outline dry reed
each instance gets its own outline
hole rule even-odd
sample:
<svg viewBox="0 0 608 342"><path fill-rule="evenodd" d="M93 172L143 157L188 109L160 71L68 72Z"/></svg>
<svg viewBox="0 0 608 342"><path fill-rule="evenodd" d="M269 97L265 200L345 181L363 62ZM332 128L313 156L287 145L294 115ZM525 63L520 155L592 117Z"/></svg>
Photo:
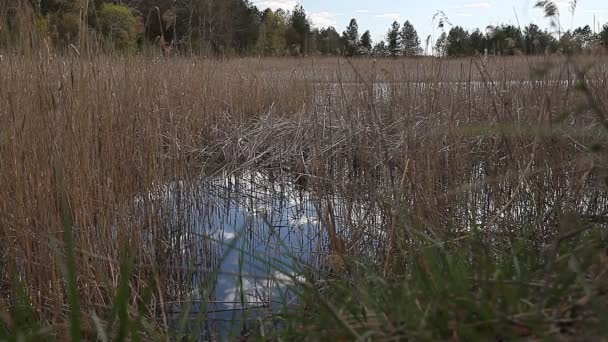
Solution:
<svg viewBox="0 0 608 342"><path fill-rule="evenodd" d="M148 278L157 279L149 314L158 318L164 301L170 300L169 285L184 282L165 270L188 266L177 257L171 241L195 225L186 218L177 225L168 224L174 214L157 209L165 185L176 184L193 190L201 178L253 169L293 175L326 202L338 194L342 203L332 205L340 221L349 254L373 253L390 274L390 259L405 231L398 231L403 225L435 234L457 235L478 226L493 234L516 234L525 226L533 225L539 244L549 241L559 227L561 213L575 212L591 220L607 212L604 152L593 147L606 143L606 132L578 86L574 67L588 62L557 57L528 58L508 57L491 59L486 63L477 59L340 60L331 58L210 60L194 58L99 57L83 58L45 54L7 53L0 64L0 260L17 268L40 315L58 324L66 318L66 291L60 269L61 213L54 165L61 164L74 223L80 293L85 310L108 308L119 282L119 266L125 246L129 246L137 264L131 284L133 305L137 305ZM608 70L605 58L597 57L585 76L592 96L606 110ZM179 202L178 212L191 211L193 198L185 195ZM365 219L355 219L363 211Z"/></svg>

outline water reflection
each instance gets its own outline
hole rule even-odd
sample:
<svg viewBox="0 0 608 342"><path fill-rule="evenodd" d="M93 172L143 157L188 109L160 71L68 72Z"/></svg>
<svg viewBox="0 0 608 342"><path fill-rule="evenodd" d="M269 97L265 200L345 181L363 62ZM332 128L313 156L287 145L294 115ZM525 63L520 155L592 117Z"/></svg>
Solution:
<svg viewBox="0 0 608 342"><path fill-rule="evenodd" d="M244 321L268 317L297 303L295 289L307 280L305 275L322 268L322 256L326 250L320 218L320 203L293 182L283 179L279 182L273 181L272 176L254 172L247 172L242 174L206 180L191 186L177 183L164 189L156 196L163 211L175 213L164 224L166 231L170 233L171 248L165 264L170 271L168 288L171 299L168 310L177 322L181 319L187 306L187 320L203 322L209 332L225 333Z"/></svg>

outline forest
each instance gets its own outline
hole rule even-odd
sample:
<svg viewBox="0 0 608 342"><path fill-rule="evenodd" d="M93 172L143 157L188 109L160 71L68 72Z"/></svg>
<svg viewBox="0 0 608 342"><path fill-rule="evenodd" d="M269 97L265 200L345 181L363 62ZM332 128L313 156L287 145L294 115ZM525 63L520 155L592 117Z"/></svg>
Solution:
<svg viewBox="0 0 608 342"><path fill-rule="evenodd" d="M79 32L90 32L107 50L131 53L140 52L151 46L160 46L173 53L207 56L287 56L322 55L391 57L425 55L457 57L481 55L536 55L555 52L574 53L585 51L601 51L608 47L608 24L599 24L593 28L588 25L570 30L562 30L560 25L552 25L549 30L532 23L522 28L512 25L496 25L470 31L462 27L452 25L449 19L441 10L432 18L438 29L437 37L420 37L410 21L391 23L382 41L373 42L371 31L359 28L357 21L354 17L343 32L334 27L316 27L302 5L296 5L294 9L263 10L246 0L95 0L83 4L76 0L29 0L37 33L43 37L50 37L54 46L67 47L79 40ZM0 29L0 47L15 45L19 30L18 11L23 10L23 1L0 2L0 18L6 18ZM86 25L86 30L80 31L81 25Z"/></svg>

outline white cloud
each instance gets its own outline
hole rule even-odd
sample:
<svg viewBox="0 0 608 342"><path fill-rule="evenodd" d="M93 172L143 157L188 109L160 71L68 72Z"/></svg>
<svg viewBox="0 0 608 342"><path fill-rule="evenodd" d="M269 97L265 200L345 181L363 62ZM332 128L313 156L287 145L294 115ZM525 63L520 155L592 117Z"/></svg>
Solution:
<svg viewBox="0 0 608 342"><path fill-rule="evenodd" d="M470 2L460 5L447 7L450 9L489 9L493 7L493 5L489 2Z"/></svg>
<svg viewBox="0 0 608 342"><path fill-rule="evenodd" d="M258 8L262 9L269 8L273 10L273 11L276 10L280 8L284 10L287 10L291 11L297 4L297 0L262 0L257 2L253 1Z"/></svg>
<svg viewBox="0 0 608 342"><path fill-rule="evenodd" d="M488 9L492 8L492 4L486 1L481 1L483 2L468 2L465 4L460 5L456 6L451 6L447 8L451 9Z"/></svg>
<svg viewBox="0 0 608 342"><path fill-rule="evenodd" d="M337 26L336 14L328 12L314 12L309 14L309 16L314 26L319 27Z"/></svg>
<svg viewBox="0 0 608 342"><path fill-rule="evenodd" d="M570 5L571 1L572 0L554 0L555 3L560 6L566 6Z"/></svg>
<svg viewBox="0 0 608 342"><path fill-rule="evenodd" d="M474 8L487 9L492 8L492 5L488 2L475 2L473 3L467 3L462 6L465 8Z"/></svg>
<svg viewBox="0 0 608 342"><path fill-rule="evenodd" d="M370 10L364 9L358 9L360 10L355 10L356 13L370 13Z"/></svg>
<svg viewBox="0 0 608 342"><path fill-rule="evenodd" d="M309 224L314 225L318 223L318 219L316 217L312 217L304 215L300 216L302 217L294 217L289 219L289 221L290 225L297 226L307 225Z"/></svg>
<svg viewBox="0 0 608 342"><path fill-rule="evenodd" d="M399 13L385 13L381 14L375 15L376 18L387 19L389 19L397 21L401 18L401 14Z"/></svg>
<svg viewBox="0 0 608 342"><path fill-rule="evenodd" d="M576 11L578 4L578 2L574 2L571 0L554 0L554 1L559 8L560 12L560 13L564 13L572 11L572 6L574 3L574 10Z"/></svg>
<svg viewBox="0 0 608 342"><path fill-rule="evenodd" d="M231 240L236 238L237 234L233 232L225 232L227 231L223 232L223 239L226 240Z"/></svg>
<svg viewBox="0 0 608 342"><path fill-rule="evenodd" d="M294 274L296 273L286 274L280 271L275 271L271 279L275 280L278 283L283 286L292 286L296 282L300 283L304 283L306 280L303 276L299 275Z"/></svg>

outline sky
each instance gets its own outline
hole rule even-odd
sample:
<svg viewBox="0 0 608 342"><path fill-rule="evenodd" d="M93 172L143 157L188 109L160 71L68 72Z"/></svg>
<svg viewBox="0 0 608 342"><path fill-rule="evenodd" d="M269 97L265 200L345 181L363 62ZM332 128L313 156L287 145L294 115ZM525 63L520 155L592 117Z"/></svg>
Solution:
<svg viewBox="0 0 608 342"><path fill-rule="evenodd" d="M544 18L541 10L533 8L537 0L390 0L249 0L260 9L269 8L273 9L281 8L291 10L298 3L302 5L316 27L334 26L340 34L348 24L351 18L357 18L360 34L369 29L375 41L385 38L388 29L392 22L396 20L401 23L409 20L417 30L423 45L428 36L438 37L442 30L437 28L437 22L433 23L432 19L435 13L440 10L444 11L453 25L458 25L470 29L479 28L483 30L489 25L512 24L523 27L533 22L542 27L549 28L549 20ZM556 0L561 12L560 18L562 29L566 30L593 23L595 14L596 24L608 24L608 0L579 0L573 16L570 10L569 0Z"/></svg>

